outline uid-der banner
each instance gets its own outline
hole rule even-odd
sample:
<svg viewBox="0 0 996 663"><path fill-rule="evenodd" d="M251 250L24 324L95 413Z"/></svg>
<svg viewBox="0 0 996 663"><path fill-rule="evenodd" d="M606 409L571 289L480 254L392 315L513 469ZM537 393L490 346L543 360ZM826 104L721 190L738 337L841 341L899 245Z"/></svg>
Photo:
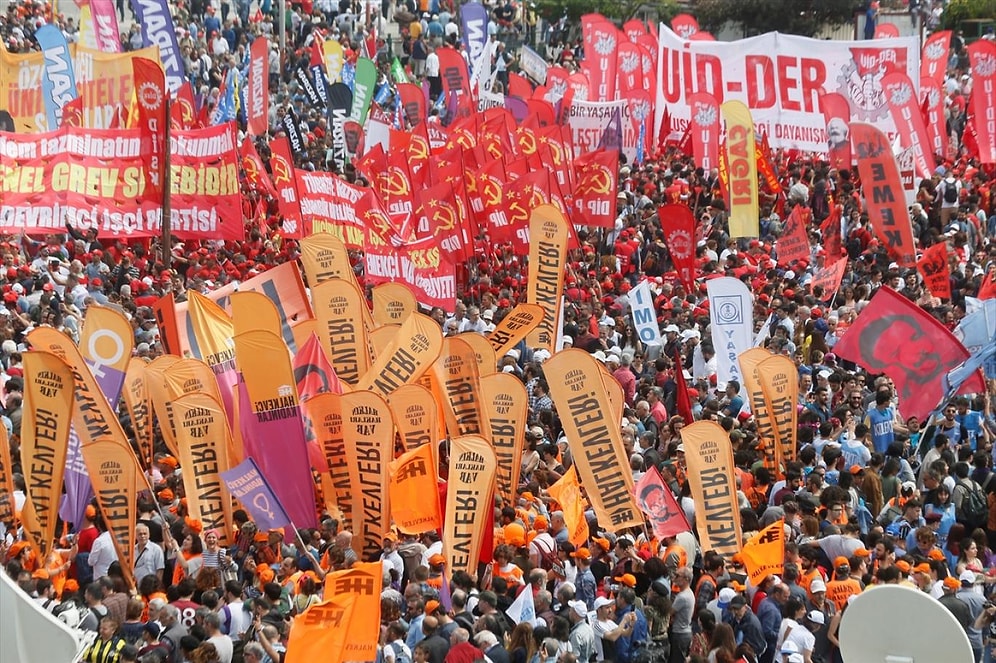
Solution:
<svg viewBox="0 0 996 663"><path fill-rule="evenodd" d="M490 444L482 436L456 436L451 440L443 535L443 554L447 561L446 573L465 571L475 575L484 536L484 528L480 525L486 522L493 505L493 496L497 464L495 454Z"/></svg>
<svg viewBox="0 0 996 663"><path fill-rule="evenodd" d="M711 332L717 360L717 387L722 390L730 380L736 380L743 385L743 377L736 359L739 355L753 346L753 308L751 292L743 282L733 277L721 277L707 281Z"/></svg>
<svg viewBox="0 0 996 663"><path fill-rule="evenodd" d="M692 146L695 162L701 166L705 172L709 172L714 168L718 168L719 158L718 152L720 141L720 107L714 96L703 91L690 96L689 101L692 105L690 118Z"/></svg>
<svg viewBox="0 0 996 663"><path fill-rule="evenodd" d="M746 542L741 553L752 584L757 586L768 576L784 574L785 545L785 523L783 518L769 525L761 530Z"/></svg>
<svg viewBox="0 0 996 663"><path fill-rule="evenodd" d="M729 217L730 237L757 237L759 233L758 198L758 188L754 122L748 107L740 101L726 101L721 108L726 125L726 154L728 171L729 189L727 199L730 205Z"/></svg>
<svg viewBox="0 0 996 663"><path fill-rule="evenodd" d="M984 164L996 164L996 44L986 39L979 39L967 47L972 76L971 106L980 162Z"/></svg>
<svg viewBox="0 0 996 663"><path fill-rule="evenodd" d="M650 347L663 345L654 305L654 297L650 289L649 281L644 280L629 292L628 296L635 329L639 338L644 345Z"/></svg>
<svg viewBox="0 0 996 663"><path fill-rule="evenodd" d="M900 145L904 148L911 148L918 178L930 178L932 174L929 143L917 92L910 78L904 72L889 72L882 80L890 113L899 131Z"/></svg>
<svg viewBox="0 0 996 663"><path fill-rule="evenodd" d="M616 97L617 43L620 38L620 33L613 23L600 14L588 14L581 17L584 49L584 62L590 84L590 98L594 101L611 101Z"/></svg>
<svg viewBox="0 0 996 663"><path fill-rule="evenodd" d="M949 330L933 317L900 294L888 287L882 287L876 292L871 301L834 347L834 351L839 357L856 363L875 374L884 373L893 379L899 397L898 408L904 419L915 415L922 421L943 397L942 376L969 358L969 353ZM985 390L981 374L977 372L962 386L961 393L980 393Z"/></svg>
<svg viewBox="0 0 996 663"><path fill-rule="evenodd" d="M543 205L534 209L530 218L529 269L527 283L527 301L543 308L543 317L538 326L527 335L527 343L535 349L545 349L553 354L557 336L556 327L563 301L564 266L567 259L568 223L563 214L552 205Z"/></svg>
<svg viewBox="0 0 996 663"><path fill-rule="evenodd" d="M144 46L158 46L160 56L166 76L166 81L170 91L175 93L185 80L185 67L178 43L175 25L169 5L165 0L131 0L131 7L142 32Z"/></svg>
<svg viewBox="0 0 996 663"><path fill-rule="evenodd" d="M680 432L686 455L688 475L697 516L696 524L703 552L712 550L724 556L732 556L742 549L742 536L739 506L734 476L733 452L727 432L715 422L699 421L683 428Z"/></svg>
<svg viewBox="0 0 996 663"><path fill-rule="evenodd" d="M931 155L944 155L946 151L947 132L944 112L945 104L945 96L941 84L930 78L920 78L920 97L922 101L922 105L929 149Z"/></svg>
<svg viewBox="0 0 996 663"><path fill-rule="evenodd" d="M101 130L67 127L39 136L0 134L0 149L8 159L11 174L0 183L0 233L39 235L64 230L67 223L79 231L95 228L105 238L146 237L161 234L162 202L147 185L143 158L141 130ZM174 132L171 137L172 173L171 224L173 235L183 239L243 239L243 230L234 123L184 132Z"/></svg>
<svg viewBox="0 0 996 663"><path fill-rule="evenodd" d="M43 560L54 539L65 470L73 401L74 380L71 367L54 354L40 351L33 351L23 354L24 384L23 418L21 424L21 465L26 487L27 502L24 508L32 511L32 521L39 527L35 533Z"/></svg>
<svg viewBox="0 0 996 663"><path fill-rule="evenodd" d="M869 217L876 235L887 250L890 257L902 267L915 267L915 247L910 217L908 213L898 166L886 136L872 124L851 123L850 128L853 152L858 164L858 170L866 196Z"/></svg>
<svg viewBox="0 0 996 663"><path fill-rule="evenodd" d="M950 272L948 266L948 254L946 242L941 241L924 250L922 256L917 262L917 268L924 280L925 284L932 295L942 299L951 299L951 287Z"/></svg>
<svg viewBox="0 0 996 663"><path fill-rule="evenodd" d="M393 459L394 425L391 410L382 397L369 391L357 391L341 395L342 433L350 480L350 491L353 497L352 519L353 549L363 560L372 561L377 559L382 551L383 537L388 528L389 502L389 463Z"/></svg>
<svg viewBox="0 0 996 663"><path fill-rule="evenodd" d="M521 461L525 444L525 433L528 414L528 396L521 380L510 374L504 373L493 373L480 379L485 423L490 433L490 438L498 462L496 491L509 503L514 503L517 496L521 469Z"/></svg>
<svg viewBox="0 0 996 663"><path fill-rule="evenodd" d="M944 82L948 66L951 30L941 30L932 33L923 44L921 55L921 67L919 73L921 79L928 78L940 84Z"/></svg>
<svg viewBox="0 0 996 663"><path fill-rule="evenodd" d="M631 473L617 471L628 463L617 420L604 414L612 411L608 392L604 384L599 361L586 351L575 349L559 351L546 362L544 366L552 397L562 420L581 481L586 488L600 526L613 531L641 525L643 518L633 496L633 482Z"/></svg>
<svg viewBox="0 0 996 663"><path fill-rule="evenodd" d="M746 103L759 130L763 128L773 148L793 149L823 153L827 151L826 125L820 110L819 96L822 91L841 94L848 99L854 120L874 122L892 137L897 129L888 112L881 79L891 68L903 71L914 80L919 80L919 43L916 37L861 41L820 40L778 33L769 33L732 42L710 41L687 41L663 25L659 32L655 136L659 135L666 106L672 123L671 131L682 132L690 120L692 109L690 98L696 91L712 94L720 104L733 99Z"/></svg>
<svg viewBox="0 0 996 663"><path fill-rule="evenodd" d="M229 436L226 414L221 404L215 399L205 393L191 393L173 401L171 411L178 449L189 513L201 521L205 532L211 529L216 530L221 545L227 546L232 544L232 502L227 490L223 485L221 473L229 469L230 461L228 456Z"/></svg>

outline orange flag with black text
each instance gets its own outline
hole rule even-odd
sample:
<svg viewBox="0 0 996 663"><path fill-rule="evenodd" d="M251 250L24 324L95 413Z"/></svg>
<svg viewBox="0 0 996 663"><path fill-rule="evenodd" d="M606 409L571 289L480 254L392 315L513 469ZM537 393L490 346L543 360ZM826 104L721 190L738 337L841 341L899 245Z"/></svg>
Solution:
<svg viewBox="0 0 996 663"><path fill-rule="evenodd" d="M590 535L589 527L585 514L586 507L584 498L581 493L577 473L571 467L560 480L549 486L548 491L551 497L556 501L564 515L564 519L569 533L569 541L577 547L584 546Z"/></svg>
<svg viewBox="0 0 996 663"><path fill-rule="evenodd" d="M497 357L495 352L488 340L484 335L476 333L465 333L460 335L462 340L471 346L477 361L478 371L479 377L482 379L497 372Z"/></svg>
<svg viewBox="0 0 996 663"><path fill-rule="evenodd" d="M326 600L311 606L303 613L294 618L287 644L285 663L312 663L319 660L331 663L339 663L353 659L352 653L347 657L345 650L349 631L348 626L354 614L359 614L356 609L356 598L352 593L333 596L326 595Z"/></svg>
<svg viewBox="0 0 996 663"><path fill-rule="evenodd" d="M333 501L345 522L352 523L353 501L350 486L350 474L345 452L342 429L341 394L325 392L320 393L304 402L302 408L305 414L305 420L311 423L310 431L324 458L327 469L315 468L319 472L326 504Z"/></svg>
<svg viewBox="0 0 996 663"><path fill-rule="evenodd" d="M317 322L316 332L340 380L355 386L371 365L363 309L367 306L363 294L356 286L344 279L329 279L311 287L311 294Z"/></svg>
<svg viewBox="0 0 996 663"><path fill-rule="evenodd" d="M785 542L784 519L779 519L761 530L750 539L744 546L741 552L752 585L757 586L768 576L775 575L780 575L784 573Z"/></svg>
<svg viewBox="0 0 996 663"><path fill-rule="evenodd" d="M416 534L441 528L442 522L438 499L433 499L438 493L437 471L434 461L431 445L423 445L403 454L389 464L390 474L389 494L390 498L391 516L399 531L405 533Z"/></svg>
<svg viewBox="0 0 996 663"><path fill-rule="evenodd" d="M462 571L476 575L484 533L483 524L489 521L489 515L493 507L493 497L497 463L493 449L483 437L473 435L455 437L451 440L445 515L443 531L443 554L447 561L446 574Z"/></svg>
<svg viewBox="0 0 996 663"><path fill-rule="evenodd" d="M614 531L643 525L644 518L633 496L633 483L632 473L619 470L630 464L622 440L618 417L611 415L613 409L598 360L585 350L569 349L557 353L543 365L550 388L550 394L556 406L569 442L574 463L601 527Z"/></svg>
<svg viewBox="0 0 996 663"><path fill-rule="evenodd" d="M11 522L15 515L15 506L12 480L13 476L12 461L10 453L10 446L6 426L0 424L0 521Z"/></svg>
<svg viewBox="0 0 996 663"><path fill-rule="evenodd" d="M124 437L118 439L104 438L82 444L81 449L100 509L100 513L109 531L124 576L130 587L136 587L133 575L135 530L138 514L135 499L140 487L144 487L141 468Z"/></svg>
<svg viewBox="0 0 996 663"><path fill-rule="evenodd" d="M397 324L402 324L411 313L418 312L419 308L418 303L411 289L403 283L386 282L377 285L372 289L373 319L378 325Z"/></svg>
<svg viewBox="0 0 996 663"><path fill-rule="evenodd" d="M154 454L153 404L147 384L147 371L148 361L134 356L129 362L126 370L124 387L122 392L134 433L139 452L139 461L143 468L151 468Z"/></svg>
<svg viewBox="0 0 996 663"><path fill-rule="evenodd" d="M479 435L487 438L489 432L485 429L482 412L483 408L481 389L476 357L470 345L458 337L448 337L443 339L443 345L438 357L433 366L433 373L440 386L443 395L442 406L446 427L450 436Z"/></svg>
<svg viewBox="0 0 996 663"><path fill-rule="evenodd" d="M777 441L774 422L767 405L758 367L761 362L773 356L771 352L762 348L752 348L738 355L738 361L740 365L744 391L757 427L758 443L763 465L775 475L780 475L782 463L781 455L782 450Z"/></svg>
<svg viewBox="0 0 996 663"><path fill-rule="evenodd" d="M348 570L334 571L326 576L324 584L324 597L352 597L354 609L344 629L346 633L344 659L351 661L368 661L376 659L376 650L380 632L381 610L380 596L383 580L383 563L377 562L356 562ZM327 660L324 655L313 660Z"/></svg>
<svg viewBox="0 0 996 663"><path fill-rule="evenodd" d="M488 336L488 340L494 349L496 354L500 358L504 356L508 350L513 348L543 321L544 313L544 308L537 304L531 304L523 302L519 304L509 312L505 316L492 332Z"/></svg>
<svg viewBox="0 0 996 663"><path fill-rule="evenodd" d="M234 336L251 331L264 331L272 333L282 341L282 326L279 313L273 301L263 293L255 291L234 292L229 299L232 316Z"/></svg>
<svg viewBox="0 0 996 663"><path fill-rule="evenodd" d="M67 454L73 404L74 379L71 368L56 355L41 351L34 351L23 354L24 384L24 397L22 411L20 459L26 490L27 500L23 508L31 511L38 530L34 532L42 557L49 551L55 536Z"/></svg>
<svg viewBox="0 0 996 663"><path fill-rule="evenodd" d="M798 411L798 370L793 360L784 355L773 355L761 360L756 366L765 402L767 412L771 420L775 441L778 446L781 462L786 463L796 458L797 442L796 438Z"/></svg>
<svg viewBox="0 0 996 663"><path fill-rule="evenodd" d="M410 452L425 445L431 446L435 458L435 449L440 437L439 433L438 408L432 392L421 384L406 384L388 394L386 399L394 415L394 420L404 448Z"/></svg>
<svg viewBox="0 0 996 663"><path fill-rule="evenodd" d="M484 418L498 463L496 491L510 504L515 504L520 477L522 456L524 451L526 426L528 415L528 394L521 380L508 373L496 373L480 379Z"/></svg>
<svg viewBox="0 0 996 663"><path fill-rule="evenodd" d="M350 260L348 250L341 240L331 233L316 233L307 237L302 238L300 242L301 260L308 283L311 288L324 281L333 278L339 278L356 283L356 278Z"/></svg>
<svg viewBox="0 0 996 663"><path fill-rule="evenodd" d="M394 424L392 412L381 395L367 391L358 391L340 395L344 450L348 465L351 493L353 497L352 515L353 548L362 560L378 559L382 552L383 538L389 526L389 464L394 456Z"/></svg>
<svg viewBox="0 0 996 663"><path fill-rule="evenodd" d="M556 351L557 327L563 302L564 268L566 264L569 224L564 214L552 205L541 205L532 210L529 221L529 268L527 282L527 302L541 306L544 315L538 326L527 335L527 343L536 350L544 349L551 353Z"/></svg>
<svg viewBox="0 0 996 663"><path fill-rule="evenodd" d="M432 367L443 347L443 336L441 327L434 319L413 311L402 324L394 343L389 344L378 356L356 385L356 390L370 390L385 396L406 384L414 383Z"/></svg>
<svg viewBox="0 0 996 663"><path fill-rule="evenodd" d="M739 506L735 481L732 446L725 430L716 423L709 421L698 421L681 429L680 434L685 450L688 476L697 516L696 523L702 550L706 552L713 550L724 556L731 556L740 551L742 537Z"/></svg>
<svg viewBox="0 0 996 663"><path fill-rule="evenodd" d="M215 529L222 546L232 545L232 501L219 473L231 469L228 453L230 442L226 415L220 402L205 393L195 392L181 397L172 403L171 415L176 436L188 510L191 516L200 520L205 531Z"/></svg>

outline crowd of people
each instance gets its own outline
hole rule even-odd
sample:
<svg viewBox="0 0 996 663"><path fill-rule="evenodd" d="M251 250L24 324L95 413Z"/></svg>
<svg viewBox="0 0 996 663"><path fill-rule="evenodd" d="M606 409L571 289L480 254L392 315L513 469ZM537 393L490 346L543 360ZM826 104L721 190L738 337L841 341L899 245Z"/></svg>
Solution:
<svg viewBox="0 0 996 663"><path fill-rule="evenodd" d="M836 356L833 348L880 287L894 288L952 330L975 304L985 277L996 272L996 203L992 191L993 171L968 158L959 145L971 80L962 42L955 41L946 84L948 124L955 156L938 159L935 175L921 182L910 215L919 250L945 241L949 248L951 300L934 298L915 269L898 269L875 238L856 171L831 168L819 155L773 154L783 193L763 188L759 238L731 239L717 174L704 171L673 146L641 164L621 164L615 228L582 230L565 279L564 342L598 356L623 387L626 403L621 433L634 480L656 467L684 511L692 531L657 541L641 528L618 533L592 519L590 541L572 545L563 513L547 489L572 467L571 453L542 369L550 354L521 345L500 359L499 369L521 378L530 397L526 443L516 501L496 500L493 560L477 574L447 573L438 532L386 534L378 661L404 663L663 661L840 663L840 621L853 597L880 584L901 584L931 595L952 612L969 637L976 660L996 661L996 609L987 602L996 581L996 485L994 463L996 381L988 380L986 392L958 397L926 421L901 417L902 403L890 376L870 373ZM65 623L91 634L84 662L281 662L294 618L322 599L324 575L357 562L348 525L324 513L316 530L262 532L243 511L236 511L235 545L225 548L187 512L182 469L157 434L156 462L149 475L155 492L139 495L132 588L128 586L96 503L66 528L53 553L41 560L15 522L3 523L0 559L18 586ZM87 308L94 304L119 307L133 321L137 355L151 360L164 352L151 306L163 295L205 292L299 257L297 242L279 237L278 204L265 200L266 223L250 222L244 242L175 243L165 252L157 239L128 243L73 229L44 237L6 236L0 241L2 417L12 447L15 513L26 500L19 450L27 332L48 325L78 339ZM271 55L271 130L291 107L301 120L308 147L294 157L299 168L335 170L326 118L298 94L291 74L316 38L340 38L348 62L368 35L385 36L387 18L405 13L399 58L414 76L433 76L431 51L443 39L459 43L458 15L452 6L399 7L318 0L287 5L288 53ZM754 294L754 319L760 345L794 359L799 375L798 457L773 476L760 459L757 427L737 381L719 386L704 280L722 274L745 280ZM744 539L782 518L787 533L783 573L751 584L742 558L700 549L680 432L689 418L715 421L728 432L733 449ZM241 65L253 37L276 35L272 3L188 3L176 7L175 19L187 73L204 104L216 98L227 68ZM446 334L489 333L525 295L527 261L483 242L452 311L430 311ZM688 204L698 216L697 287L689 290L678 278L655 210L664 202ZM53 21L74 41L79 27L43 2L11 2L0 20L0 35L11 52L31 50L34 29ZM836 205L841 207L847 268L839 291L827 302L807 289L815 271L829 262L819 225ZM777 261L776 241L793 206L811 209L811 258L788 269ZM645 279L651 283L664 345L645 346L629 318L626 292ZM531 30L536 19L516 4L492 5L495 38ZM570 28L563 21L549 25L550 59L572 66L583 54L567 46ZM532 592L537 619L517 624L506 613L520 592ZM690 413L678 415L678 356L691 400ZM376 56L387 86L388 50L379 42ZM120 40L126 50L142 45L134 26ZM348 166L341 175L356 182L358 174ZM266 137L259 138L259 153L267 159Z"/></svg>

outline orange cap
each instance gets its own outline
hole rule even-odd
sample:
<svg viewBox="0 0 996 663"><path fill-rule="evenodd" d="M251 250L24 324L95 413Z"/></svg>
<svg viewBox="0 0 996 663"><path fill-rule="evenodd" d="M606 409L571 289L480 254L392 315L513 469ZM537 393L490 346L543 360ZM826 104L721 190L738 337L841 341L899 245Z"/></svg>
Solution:
<svg viewBox="0 0 996 663"><path fill-rule="evenodd" d="M843 556L837 556L834 561L834 567L837 568L848 567L850 566L849 562L847 558Z"/></svg>
<svg viewBox="0 0 996 663"><path fill-rule="evenodd" d="M618 582L631 588L635 588L637 581L634 575L630 574L624 574L621 576L613 578Z"/></svg>
<svg viewBox="0 0 996 663"><path fill-rule="evenodd" d="M932 569L929 564L924 562L917 565L913 569L914 573L919 573L930 574Z"/></svg>
<svg viewBox="0 0 996 663"><path fill-rule="evenodd" d="M911 570L910 564L904 560L898 560L895 565L899 570L905 574L909 574Z"/></svg>
<svg viewBox="0 0 996 663"><path fill-rule="evenodd" d="M591 540L606 552L607 552L611 549L611 545L607 538L595 538Z"/></svg>
<svg viewBox="0 0 996 663"><path fill-rule="evenodd" d="M548 524L547 519L543 516L537 516L534 520L533 525L533 529L539 531L543 531L548 528Z"/></svg>
<svg viewBox="0 0 996 663"><path fill-rule="evenodd" d="M525 531L523 527L517 523L510 523L503 528L504 539L505 543L515 547L521 547L525 545Z"/></svg>
<svg viewBox="0 0 996 663"><path fill-rule="evenodd" d="M944 588L951 590L957 591L961 588L961 584L959 580L953 576L949 576L944 579L942 583Z"/></svg>
<svg viewBox="0 0 996 663"><path fill-rule="evenodd" d="M579 548L574 552L570 553L571 557L578 559L589 560L591 559L591 555L590 551L586 548Z"/></svg>
<svg viewBox="0 0 996 663"><path fill-rule="evenodd" d="M84 513L85 517L92 520L96 517L96 509L94 505L90 504L86 506Z"/></svg>
<svg viewBox="0 0 996 663"><path fill-rule="evenodd" d="M74 593L79 590L79 586L78 582L74 579L69 579L64 582L63 591L65 593Z"/></svg>
<svg viewBox="0 0 996 663"><path fill-rule="evenodd" d="M264 584L274 581L275 575L273 569L268 566L262 566L257 568L257 574L260 581Z"/></svg>
<svg viewBox="0 0 996 663"><path fill-rule="evenodd" d="M440 606L440 602L436 600L430 600L425 604L424 615L432 615L438 610Z"/></svg>
<svg viewBox="0 0 996 663"><path fill-rule="evenodd" d="M185 518L185 523L188 529L194 534L199 535L203 530L203 525L200 520L191 518L189 516Z"/></svg>
<svg viewBox="0 0 996 663"><path fill-rule="evenodd" d="M428 562L430 566L435 566L444 565L446 562L446 558L442 555L437 553L429 557Z"/></svg>
<svg viewBox="0 0 996 663"><path fill-rule="evenodd" d="M929 560L938 561L944 561L945 557L944 553L940 549L934 548L929 551L927 556Z"/></svg>
<svg viewBox="0 0 996 663"><path fill-rule="evenodd" d="M870 557L871 553L868 549L864 548L860 548L854 551L853 555L859 557Z"/></svg>

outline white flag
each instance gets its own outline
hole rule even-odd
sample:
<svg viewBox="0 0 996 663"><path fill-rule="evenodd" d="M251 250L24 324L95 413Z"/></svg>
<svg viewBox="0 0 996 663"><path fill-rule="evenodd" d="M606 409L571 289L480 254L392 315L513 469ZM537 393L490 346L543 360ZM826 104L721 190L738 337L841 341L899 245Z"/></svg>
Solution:
<svg viewBox="0 0 996 663"><path fill-rule="evenodd" d="M76 633L21 590L5 573L0 573L0 614L4 615L0 623L0 639L4 644L5 651L2 660L19 661L23 663L43 663L74 660L82 644Z"/></svg>
<svg viewBox="0 0 996 663"><path fill-rule="evenodd" d="M532 626L537 626L537 620L531 586L526 584L520 591L518 596L506 611L507 616L514 621L516 625L525 622L529 622Z"/></svg>
<svg viewBox="0 0 996 663"><path fill-rule="evenodd" d="M641 342L646 346L661 346L663 343L654 305L654 298L648 281L643 281L630 291L628 296L634 322L634 327Z"/></svg>
<svg viewBox="0 0 996 663"><path fill-rule="evenodd" d="M717 386L721 391L731 379L736 379L742 386L743 380L737 358L741 353L753 347L753 310L751 293L743 281L730 277L722 277L707 281L711 333L717 361Z"/></svg>

